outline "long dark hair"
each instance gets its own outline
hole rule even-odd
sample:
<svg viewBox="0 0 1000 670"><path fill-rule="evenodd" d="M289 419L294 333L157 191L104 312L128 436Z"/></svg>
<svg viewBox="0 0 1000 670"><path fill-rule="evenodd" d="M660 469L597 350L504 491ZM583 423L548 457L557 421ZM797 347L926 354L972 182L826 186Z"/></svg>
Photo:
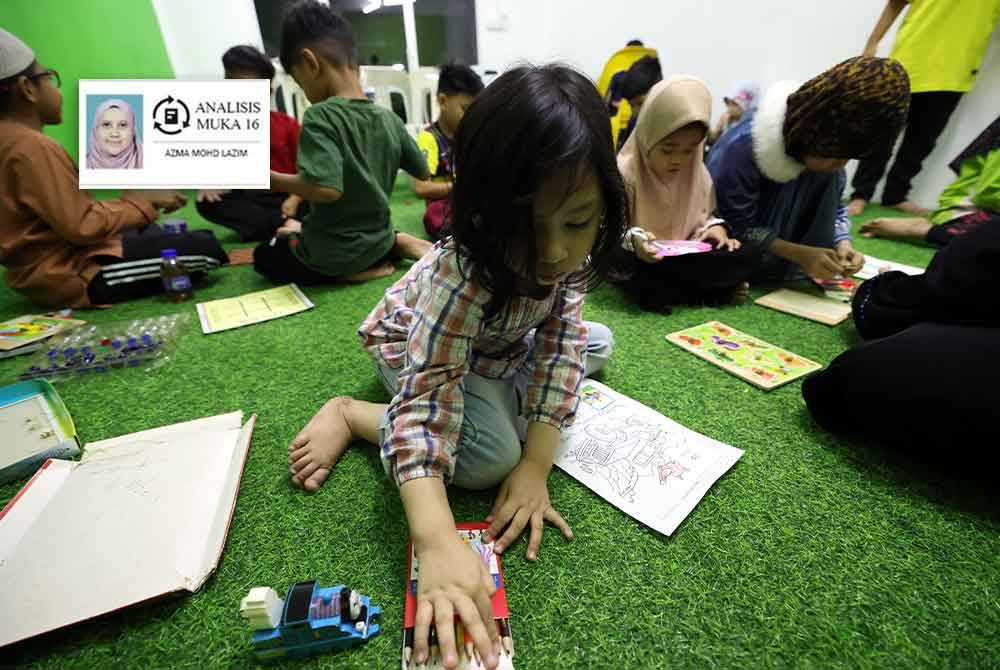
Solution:
<svg viewBox="0 0 1000 670"><path fill-rule="evenodd" d="M612 273L627 220L627 202L612 143L611 128L603 100L590 80L567 66L552 64L544 66L521 66L504 73L477 96L461 121L456 138L454 155L456 175L452 198L452 243L458 249L463 275L470 271L473 278L493 293L486 316L493 316L514 297L518 278L508 261L522 254L530 278L535 276L536 259L532 199L544 179L562 170L572 175L568 188L573 189L588 171L592 171L599 182L605 208L589 259L567 282L588 291Z"/></svg>

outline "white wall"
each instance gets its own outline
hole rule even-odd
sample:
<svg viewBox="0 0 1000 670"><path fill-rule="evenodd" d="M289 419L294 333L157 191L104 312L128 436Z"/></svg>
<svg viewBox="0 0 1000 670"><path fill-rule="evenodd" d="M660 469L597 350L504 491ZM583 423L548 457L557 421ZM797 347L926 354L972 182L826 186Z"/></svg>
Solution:
<svg viewBox="0 0 1000 670"><path fill-rule="evenodd" d="M701 77L713 92L718 114L724 92L742 80L755 79L764 87L780 79L806 80L839 61L860 53L885 3L881 0L634 0L615 3L600 3L584 0L476 0L479 62L503 68L521 59L538 63L559 59L578 67L596 80L609 56L634 37L658 49L665 75L684 73ZM946 163L998 115L1000 83L1000 30L994 35L975 90L964 98L915 183L911 197L926 206L933 206L940 191L951 179ZM878 54L887 55L902 17L884 38Z"/></svg>
<svg viewBox="0 0 1000 670"><path fill-rule="evenodd" d="M221 59L222 54L231 47L240 44L251 44L263 50L263 42L253 0L152 0L176 79L203 80L221 79L224 75Z"/></svg>

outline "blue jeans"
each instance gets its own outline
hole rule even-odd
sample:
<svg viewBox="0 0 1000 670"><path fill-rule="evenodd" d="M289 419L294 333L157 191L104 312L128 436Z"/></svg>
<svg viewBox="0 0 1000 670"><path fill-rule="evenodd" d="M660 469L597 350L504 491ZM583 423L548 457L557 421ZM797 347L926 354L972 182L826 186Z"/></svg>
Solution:
<svg viewBox="0 0 1000 670"><path fill-rule="evenodd" d="M455 457L454 484L467 489L488 489L500 483L517 465L521 457L521 443L526 437L527 423L520 415L520 398L524 396L532 373L531 366L524 365L513 377L506 379L492 379L470 372L466 374L461 383L464 395L464 413ZM585 374L589 376L604 368L612 353L614 344L612 332L604 324L584 321L589 334L584 356ZM400 370L377 363L376 368L383 385L393 397L398 391L397 377ZM388 432L387 418L384 414L380 426L380 443L384 443Z"/></svg>

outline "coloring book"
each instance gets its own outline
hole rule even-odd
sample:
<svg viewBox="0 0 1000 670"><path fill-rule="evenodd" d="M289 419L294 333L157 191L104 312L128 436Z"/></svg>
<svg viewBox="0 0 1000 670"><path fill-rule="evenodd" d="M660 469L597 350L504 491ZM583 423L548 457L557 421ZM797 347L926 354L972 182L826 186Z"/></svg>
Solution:
<svg viewBox="0 0 1000 670"><path fill-rule="evenodd" d="M667 335L666 339L686 350L765 390L770 390L822 368L820 364L770 344L718 322L713 321Z"/></svg>
<svg viewBox="0 0 1000 670"><path fill-rule="evenodd" d="M555 463L560 468L622 511L659 532L669 536L691 512L713 484L740 459L743 451L690 430L638 402L588 378L582 382L576 419L571 427L564 430Z"/></svg>

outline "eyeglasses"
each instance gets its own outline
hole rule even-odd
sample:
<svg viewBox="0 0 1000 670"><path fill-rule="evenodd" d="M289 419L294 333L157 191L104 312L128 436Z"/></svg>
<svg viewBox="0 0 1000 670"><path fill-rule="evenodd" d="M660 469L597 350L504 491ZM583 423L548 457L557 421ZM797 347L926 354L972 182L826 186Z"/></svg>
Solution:
<svg viewBox="0 0 1000 670"><path fill-rule="evenodd" d="M28 79L33 80L39 79L45 77L49 77L57 89L61 87L61 79L57 71L53 69L50 69L43 72L27 76Z"/></svg>

